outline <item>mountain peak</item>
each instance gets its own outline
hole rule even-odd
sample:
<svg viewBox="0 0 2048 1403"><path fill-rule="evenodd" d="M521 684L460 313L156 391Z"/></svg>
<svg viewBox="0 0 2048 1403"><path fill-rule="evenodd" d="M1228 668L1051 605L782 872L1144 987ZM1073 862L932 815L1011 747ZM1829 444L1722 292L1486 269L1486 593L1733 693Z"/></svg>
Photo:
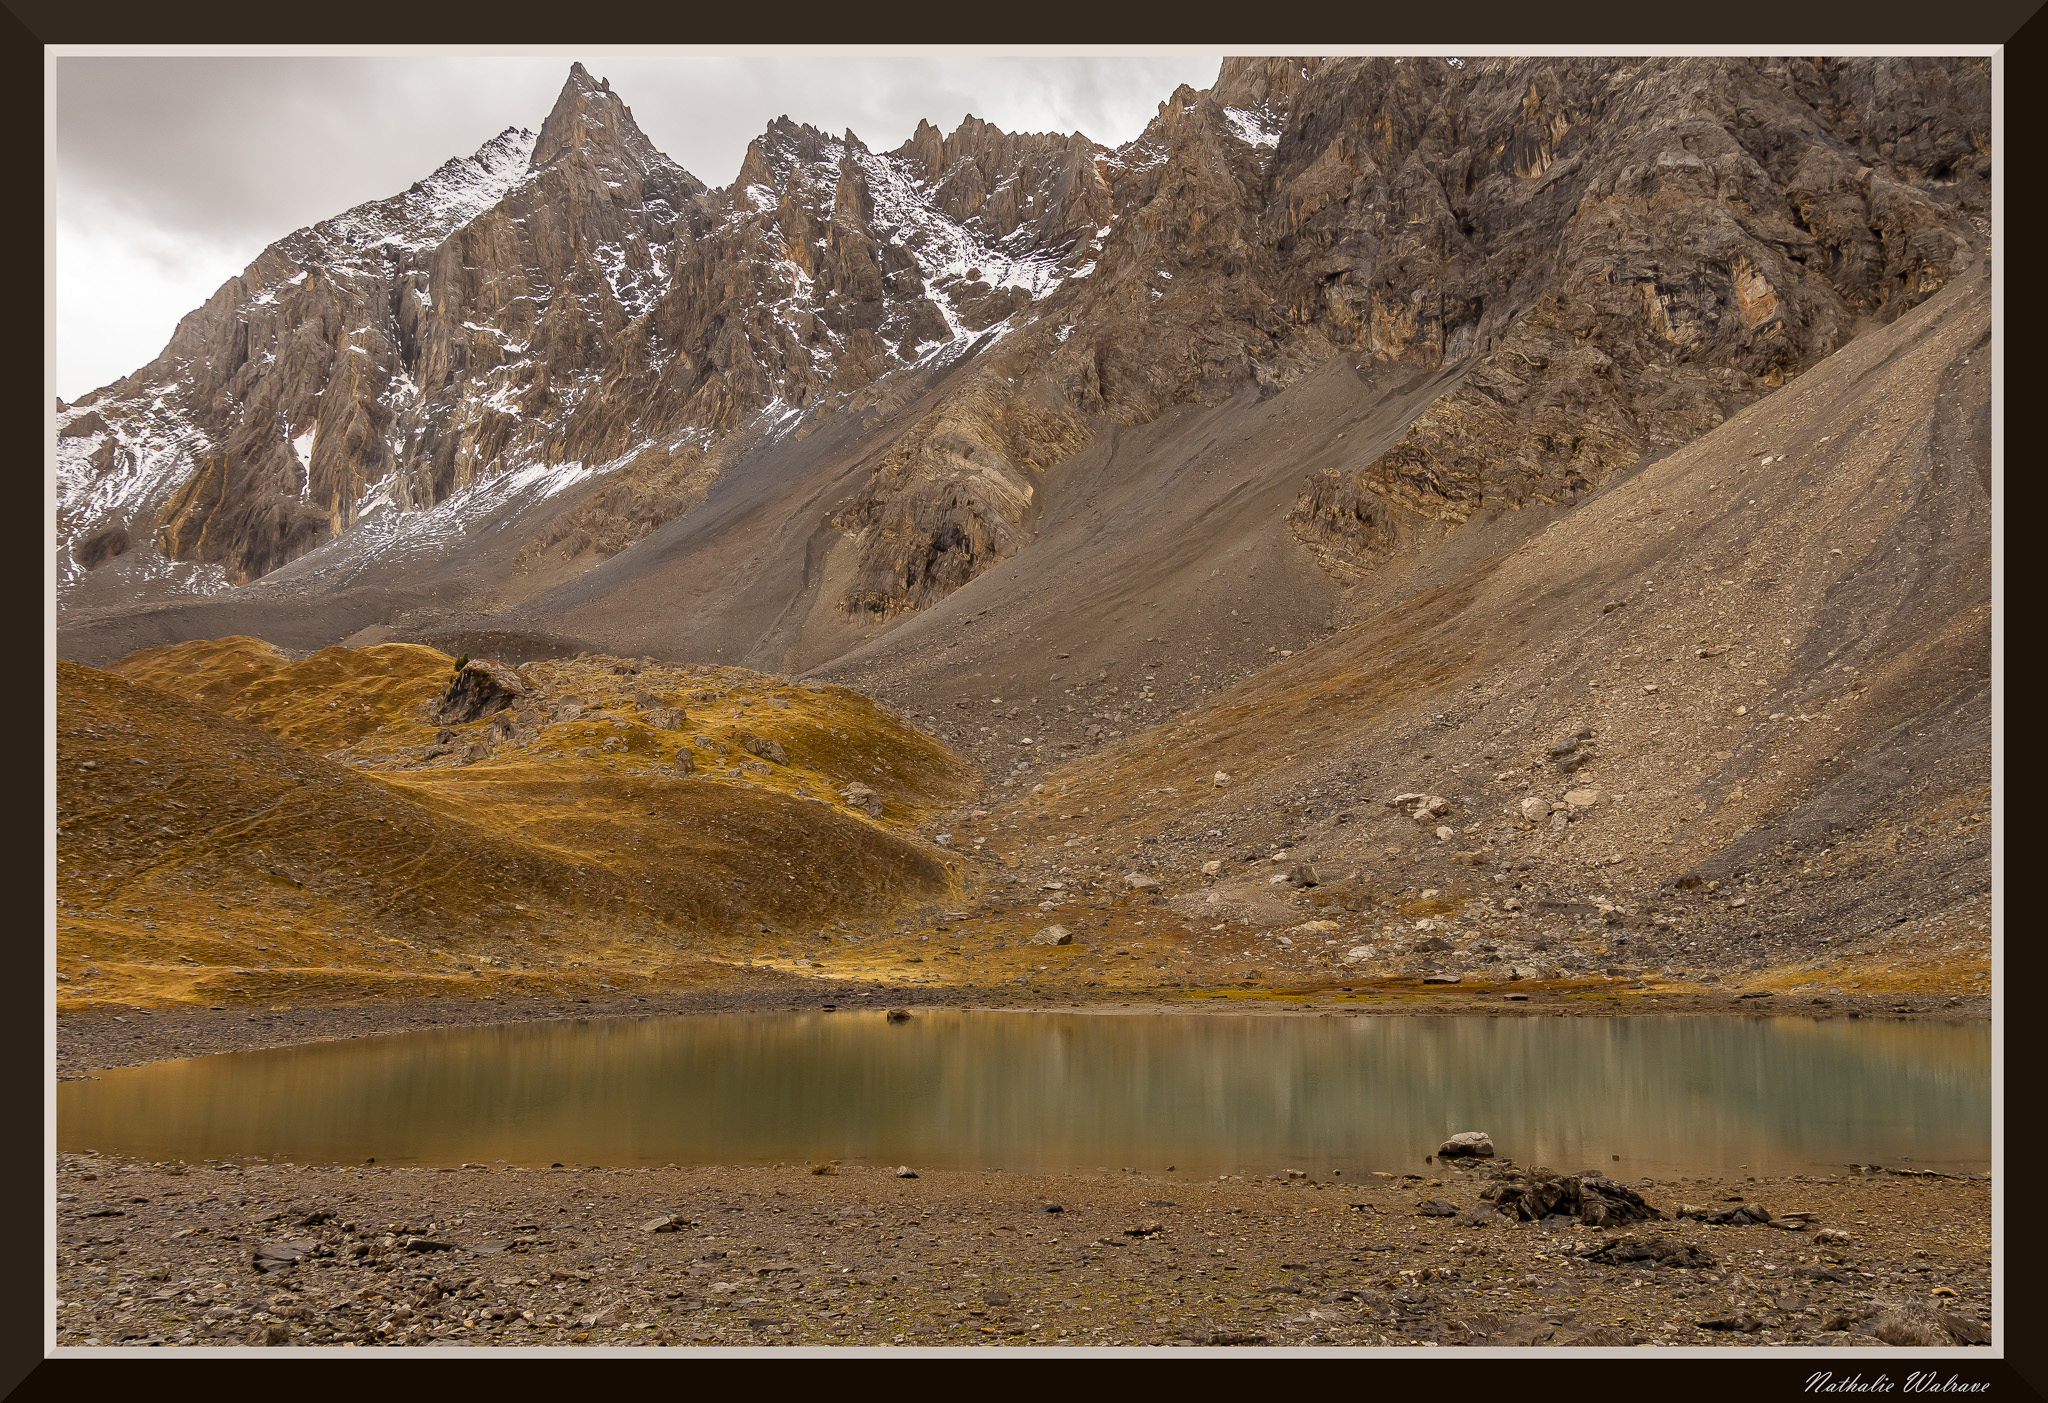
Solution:
<svg viewBox="0 0 2048 1403"><path fill-rule="evenodd" d="M639 158L643 166L647 158L659 155L634 121L629 108L610 88L608 79L593 77L580 62L576 62L542 127L531 158L530 169L541 169L576 151L589 151L601 161L608 157L629 154Z"/></svg>

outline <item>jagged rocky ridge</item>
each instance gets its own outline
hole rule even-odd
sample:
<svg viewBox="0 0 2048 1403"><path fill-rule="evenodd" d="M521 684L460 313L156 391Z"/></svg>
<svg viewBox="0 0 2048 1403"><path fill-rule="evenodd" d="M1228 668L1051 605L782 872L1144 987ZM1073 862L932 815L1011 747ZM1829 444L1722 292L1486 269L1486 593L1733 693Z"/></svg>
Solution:
<svg viewBox="0 0 2048 1403"><path fill-rule="evenodd" d="M1065 275L1056 260L1108 214L1085 139L1012 137L974 122L943 143L928 126L891 157L780 119L751 146L736 184L715 194L650 146L622 101L578 65L539 133L511 129L394 199L359 208L279 242L187 319L155 363L59 412L59 480L67 581L136 548L219 568L212 581L242 584L353 530L433 508L469 492L548 494L604 468L632 464L649 478L758 413L783 414L933 353L1007 315Z"/></svg>
<svg viewBox="0 0 2048 1403"><path fill-rule="evenodd" d="M609 87L577 66L537 135L512 129L403 194L289 236L187 318L155 363L59 412L59 594L110 568L148 597L243 586L305 556L353 560L410 541L441 558L488 522L520 535L515 571L594 565L693 507L739 446L853 417L871 427L855 488L827 516L854 556L833 600L843 612L885 621L922 610L1031 544L1048 472L1115 427L1292 384L1341 355L1390 384L1445 377L1399 432L1309 476L1287 519L1294 537L1328 568L1352 574L1481 509L1567 501L1712 427L1876 323L1925 300L1984 248L1989 207L1988 64L1978 59L1230 59L1209 91L1177 90L1138 139L1113 152L1080 136L1016 136L970 119L948 138L927 124L893 153L779 119L752 145L733 185L714 192L654 150Z"/></svg>

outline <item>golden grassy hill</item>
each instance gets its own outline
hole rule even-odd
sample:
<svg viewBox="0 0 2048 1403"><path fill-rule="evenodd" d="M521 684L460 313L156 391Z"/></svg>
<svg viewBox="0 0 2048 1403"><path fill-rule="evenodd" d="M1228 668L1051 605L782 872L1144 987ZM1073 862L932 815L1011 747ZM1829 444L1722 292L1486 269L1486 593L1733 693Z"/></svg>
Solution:
<svg viewBox="0 0 2048 1403"><path fill-rule="evenodd" d="M909 824L970 791L973 777L948 751L844 689L796 687L735 669L641 669L609 658L531 665L520 704L458 727L438 726L430 710L453 674L453 658L411 645L324 650L296 663L257 639L235 638L151 649L108 670L58 665L59 1003L389 997L692 978L717 961L842 925L860 928L955 897L958 860L908 834Z"/></svg>
<svg viewBox="0 0 2048 1403"><path fill-rule="evenodd" d="M438 696L448 683L451 659L437 650L412 644L387 643L360 649L328 647L298 661L262 639L240 635L143 649L111 665L119 675L198 701L226 714L256 724L318 754L346 745L405 717L409 710Z"/></svg>

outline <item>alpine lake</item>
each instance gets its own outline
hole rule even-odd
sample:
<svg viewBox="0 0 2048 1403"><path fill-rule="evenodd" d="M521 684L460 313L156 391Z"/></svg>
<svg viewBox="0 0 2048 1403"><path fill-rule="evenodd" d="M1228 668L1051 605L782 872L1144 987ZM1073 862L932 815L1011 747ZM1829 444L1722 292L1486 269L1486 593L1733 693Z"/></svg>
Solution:
<svg viewBox="0 0 2048 1403"><path fill-rule="evenodd" d="M1301 1170L1317 1177L1412 1169L1451 1133L1482 1129L1516 1162L1630 1175L1839 1172L1850 1163L1981 1174L1992 1159L1992 1051L1988 1024L1768 1017L1488 1018L932 1011L898 1022L869 1011L605 1018L415 1032L156 1062L56 1086L58 1147L165 1160L271 1158L303 1163L598 1165L751 1164L814 1161L1055 1172L1113 1165L1192 1176Z"/></svg>

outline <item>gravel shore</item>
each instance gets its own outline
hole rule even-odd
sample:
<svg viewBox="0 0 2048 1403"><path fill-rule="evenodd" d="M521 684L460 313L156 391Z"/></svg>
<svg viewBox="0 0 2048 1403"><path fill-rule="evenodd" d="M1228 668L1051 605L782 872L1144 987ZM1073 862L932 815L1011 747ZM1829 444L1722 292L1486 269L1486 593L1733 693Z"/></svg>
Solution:
<svg viewBox="0 0 2048 1403"><path fill-rule="evenodd" d="M1014 1346L1839 1345L1853 1350L1990 1337L1990 1182L1892 1174L1643 1183L1637 1191L1668 1214L1684 1199L1722 1208L1736 1197L1779 1214L1814 1213L1805 1229L1657 1221L1615 1230L1473 1225L1417 1212L1423 1202L1475 1203L1488 1168L1348 1181L926 1171L907 1179L890 1167L523 1168L164 1164L75 1153L58 1161L60 1345L609 1346ZM1689 1267L1620 1258L1658 1241L1688 1247ZM1818 1241L1823 1226L1848 1233L1847 1241Z"/></svg>

